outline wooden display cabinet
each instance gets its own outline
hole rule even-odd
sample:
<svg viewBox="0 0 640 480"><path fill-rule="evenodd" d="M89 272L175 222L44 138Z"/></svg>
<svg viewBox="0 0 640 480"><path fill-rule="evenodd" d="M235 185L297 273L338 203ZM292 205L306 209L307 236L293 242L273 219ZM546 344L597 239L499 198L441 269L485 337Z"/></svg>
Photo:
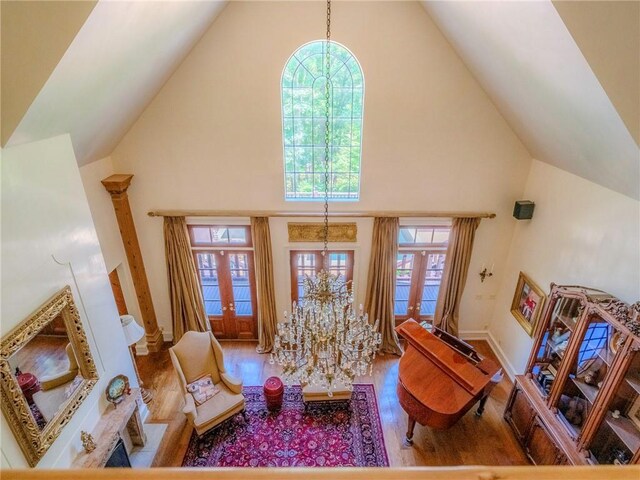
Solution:
<svg viewBox="0 0 640 480"><path fill-rule="evenodd" d="M504 415L531 461L536 465L563 464L640 464L640 301L631 306L602 291L575 286L560 286L552 284L549 299L535 333L535 340L524 375L517 376Z"/></svg>

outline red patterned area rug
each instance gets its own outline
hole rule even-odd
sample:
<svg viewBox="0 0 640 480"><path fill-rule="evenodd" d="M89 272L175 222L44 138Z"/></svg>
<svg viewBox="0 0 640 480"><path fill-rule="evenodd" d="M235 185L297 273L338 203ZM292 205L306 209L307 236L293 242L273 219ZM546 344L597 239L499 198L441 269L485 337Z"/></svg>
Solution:
<svg viewBox="0 0 640 480"><path fill-rule="evenodd" d="M272 413L267 410L262 386L244 387L248 422L239 414L198 438L194 430L183 463L185 467L380 467L389 466L375 394L374 386L369 384L355 384L351 402L312 402L305 413L301 389L297 386L285 387L283 407L280 411Z"/></svg>

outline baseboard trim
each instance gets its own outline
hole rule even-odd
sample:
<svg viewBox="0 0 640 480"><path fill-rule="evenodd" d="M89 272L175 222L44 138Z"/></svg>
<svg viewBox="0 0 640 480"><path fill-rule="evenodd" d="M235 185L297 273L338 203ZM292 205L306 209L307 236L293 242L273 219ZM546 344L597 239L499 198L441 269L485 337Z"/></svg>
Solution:
<svg viewBox="0 0 640 480"><path fill-rule="evenodd" d="M163 341L166 342L173 342L173 333L171 332L162 331Z"/></svg>
<svg viewBox="0 0 640 480"><path fill-rule="evenodd" d="M488 331L484 330L461 330L459 333L461 339L466 340L483 340L488 341Z"/></svg>
<svg viewBox="0 0 640 480"><path fill-rule="evenodd" d="M141 341L141 342L135 345L135 350L136 356L145 356L149 354L149 350L148 350L146 341Z"/></svg>
<svg viewBox="0 0 640 480"><path fill-rule="evenodd" d="M459 332L460 336L463 340L483 340L487 342L499 361L508 377L513 381L515 380L516 370L513 366L497 341L490 331L486 330L463 330Z"/></svg>
<svg viewBox="0 0 640 480"><path fill-rule="evenodd" d="M491 332L487 332L488 341L492 349L498 358L500 362L504 368L511 381L515 381L515 377L517 373L514 367Z"/></svg>
<svg viewBox="0 0 640 480"><path fill-rule="evenodd" d="M150 413L149 409L146 404L142 403L140 404L139 405L139 411L142 423L144 424L147 418L149 417Z"/></svg>

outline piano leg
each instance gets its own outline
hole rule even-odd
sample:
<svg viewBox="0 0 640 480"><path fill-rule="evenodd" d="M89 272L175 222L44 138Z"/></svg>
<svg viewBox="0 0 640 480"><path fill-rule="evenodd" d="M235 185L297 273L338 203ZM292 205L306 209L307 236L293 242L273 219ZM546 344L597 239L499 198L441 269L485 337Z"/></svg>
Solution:
<svg viewBox="0 0 640 480"><path fill-rule="evenodd" d="M408 447L412 446L414 442L413 441L412 439L416 422L416 420L410 416L409 415L408 422L408 429L406 435L405 442L404 440L404 445Z"/></svg>
<svg viewBox="0 0 640 480"><path fill-rule="evenodd" d="M489 396L487 393L485 396L483 396L479 403L479 405L477 409L475 414L479 417L483 414L486 403Z"/></svg>

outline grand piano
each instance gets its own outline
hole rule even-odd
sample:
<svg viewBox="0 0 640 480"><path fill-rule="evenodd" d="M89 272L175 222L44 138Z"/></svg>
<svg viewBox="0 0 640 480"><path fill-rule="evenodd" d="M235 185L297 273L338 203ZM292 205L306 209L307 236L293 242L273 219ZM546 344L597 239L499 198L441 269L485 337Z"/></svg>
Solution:
<svg viewBox="0 0 640 480"><path fill-rule="evenodd" d="M407 412L409 418L405 444L411 445L415 423L438 429L447 429L457 422L474 404L479 403L476 415L481 416L489 393L502 377L501 368L490 359L481 357L472 346L440 329L424 322L421 324L410 318L396 328L396 332L407 341L405 351L400 360L397 393L402 408Z"/></svg>

